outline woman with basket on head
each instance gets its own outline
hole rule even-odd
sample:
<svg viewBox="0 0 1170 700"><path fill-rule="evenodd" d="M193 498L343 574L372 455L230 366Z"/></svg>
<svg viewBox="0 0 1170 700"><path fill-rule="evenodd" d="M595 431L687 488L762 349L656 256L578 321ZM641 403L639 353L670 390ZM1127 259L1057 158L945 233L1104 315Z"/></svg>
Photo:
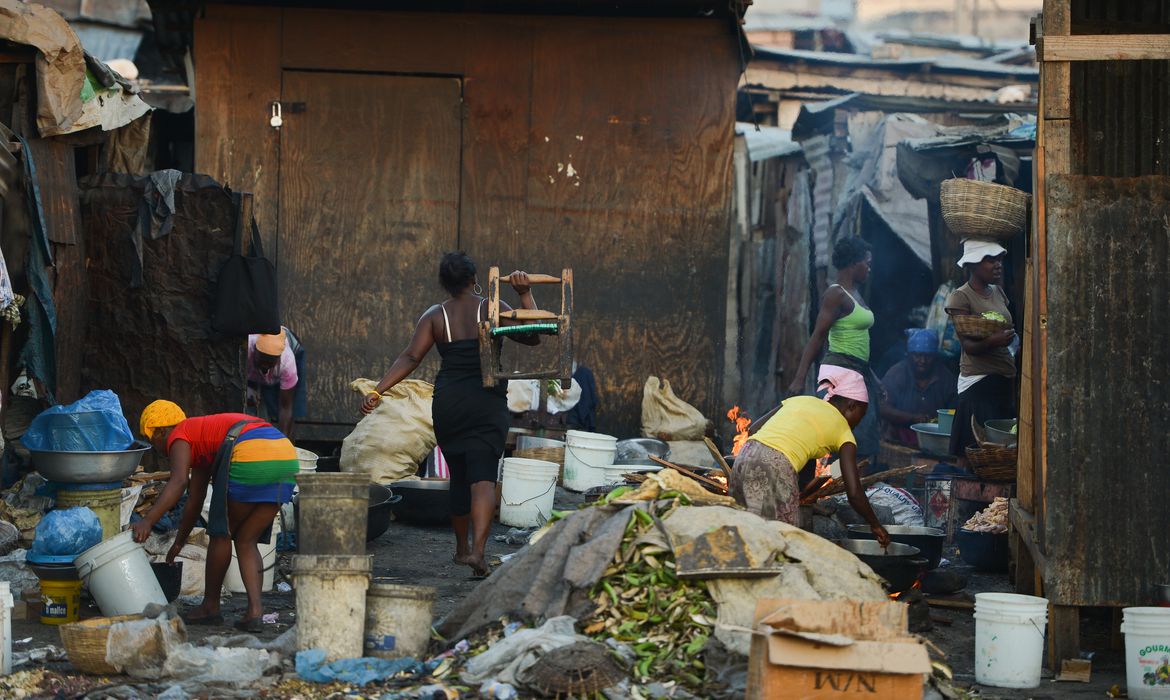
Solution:
<svg viewBox="0 0 1170 700"><path fill-rule="evenodd" d="M837 272L837 283L828 287L823 296L813 332L802 354L799 366L788 389L789 396L804 394L807 372L827 340L829 350L822 359L818 375L818 387L828 377L842 369L855 372L863 376L872 407L853 430L859 462L868 458L876 458L880 450L879 407L885 391L870 366L870 330L874 324L874 314L861 296L860 289L868 279L872 262L871 247L862 238L850 236L839 240L833 249L832 262ZM825 397L825 391L818 390L818 396Z"/></svg>
<svg viewBox="0 0 1170 700"><path fill-rule="evenodd" d="M957 457L959 466L967 469L966 447L977 445L971 420L981 425L988 420L1013 417L1016 411L1015 390L1016 365L1013 348L1016 338L1007 296L1002 287L1005 249L995 241L968 239L963 242L964 252L957 264L968 273L968 282L951 293L946 302L946 312L952 317L962 346L958 384L958 402L950 442L950 452Z"/></svg>

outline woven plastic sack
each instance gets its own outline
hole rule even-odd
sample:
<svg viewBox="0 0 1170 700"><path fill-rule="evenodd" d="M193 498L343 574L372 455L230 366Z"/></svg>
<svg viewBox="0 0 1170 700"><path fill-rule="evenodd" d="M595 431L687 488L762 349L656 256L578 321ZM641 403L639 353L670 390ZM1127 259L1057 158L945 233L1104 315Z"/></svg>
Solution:
<svg viewBox="0 0 1170 700"><path fill-rule="evenodd" d="M650 375L645 383L642 405L642 435L667 441L678 440L703 440L709 422L698 410L675 395L668 381Z"/></svg>
<svg viewBox="0 0 1170 700"><path fill-rule="evenodd" d="M381 402L372 413L364 417L343 441L340 459L340 469L344 472L364 472L369 474L371 482L387 483L414 475L422 462L436 445L431 412L433 386L425 381L408 379L401 382L384 394ZM351 383L350 387L363 396L374 390L376 382L366 379L358 379Z"/></svg>
<svg viewBox="0 0 1170 700"><path fill-rule="evenodd" d="M53 406L36 416L20 440L27 449L38 451L118 451L128 449L134 441L134 436L124 416L118 396L110 390L95 390L73 404Z"/></svg>
<svg viewBox="0 0 1170 700"><path fill-rule="evenodd" d="M37 525L32 551L37 554L59 556L71 556L79 554L102 542L102 526L97 516L89 507L76 507L63 510L53 510L46 514Z"/></svg>

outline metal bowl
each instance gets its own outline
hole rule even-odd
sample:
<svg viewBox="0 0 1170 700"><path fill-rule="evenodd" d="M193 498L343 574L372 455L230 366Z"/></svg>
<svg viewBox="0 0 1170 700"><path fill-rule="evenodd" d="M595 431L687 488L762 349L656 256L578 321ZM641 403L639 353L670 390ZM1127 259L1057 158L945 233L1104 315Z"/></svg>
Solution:
<svg viewBox="0 0 1170 700"><path fill-rule="evenodd" d="M130 449L121 451L42 451L30 450L33 468L49 481L68 483L103 483L121 481L136 470L145 454L152 448L145 443L135 442Z"/></svg>
<svg viewBox="0 0 1170 700"><path fill-rule="evenodd" d="M917 435L920 450L925 453L944 457L949 455L950 434L942 432L937 424L929 423L917 423L910 427Z"/></svg>
<svg viewBox="0 0 1170 700"><path fill-rule="evenodd" d="M1010 447L1018 445L1018 434L1012 433L1012 428L1017 425L1017 419L1002 419L990 420L985 422L986 436L990 442Z"/></svg>
<svg viewBox="0 0 1170 700"><path fill-rule="evenodd" d="M450 482L442 479L409 479L393 482L388 486L402 499L391 506L395 521L424 525L448 525L451 518L449 498Z"/></svg>
<svg viewBox="0 0 1170 700"><path fill-rule="evenodd" d="M906 526L888 525L884 527L890 536L892 542L911 546L917 548L928 561L928 569L937 568L940 564L945 536L944 531L940 529L915 526ZM850 525L846 527L850 538L856 540L873 540L874 536L869 525Z"/></svg>
<svg viewBox="0 0 1170 700"><path fill-rule="evenodd" d="M616 446L614 464L653 464L647 457L651 455L663 459L669 455L670 449L666 442L652 438L632 438L617 441Z"/></svg>
<svg viewBox="0 0 1170 700"><path fill-rule="evenodd" d="M888 590L893 593L898 593L910 588L925 570L929 563L927 559L921 556L919 548L892 542L887 548L883 548L876 540L839 540L835 543L851 552L870 567L874 572L886 580Z"/></svg>

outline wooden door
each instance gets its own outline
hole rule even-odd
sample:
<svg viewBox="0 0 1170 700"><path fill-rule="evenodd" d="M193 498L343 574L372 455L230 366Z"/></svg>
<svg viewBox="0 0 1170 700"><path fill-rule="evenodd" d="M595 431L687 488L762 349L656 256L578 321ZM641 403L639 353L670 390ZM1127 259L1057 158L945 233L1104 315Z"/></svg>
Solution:
<svg viewBox="0 0 1170 700"><path fill-rule="evenodd" d="M436 278L440 254L457 248L461 134L461 82L458 78L317 72L284 71L282 89L285 121L281 129L280 216L277 257L283 319L306 346L309 413L299 437L336 437L357 420L360 397L349 389L349 383L358 377L380 378L409 340L420 313L443 297ZM434 352L414 374L431 382L438 363Z"/></svg>

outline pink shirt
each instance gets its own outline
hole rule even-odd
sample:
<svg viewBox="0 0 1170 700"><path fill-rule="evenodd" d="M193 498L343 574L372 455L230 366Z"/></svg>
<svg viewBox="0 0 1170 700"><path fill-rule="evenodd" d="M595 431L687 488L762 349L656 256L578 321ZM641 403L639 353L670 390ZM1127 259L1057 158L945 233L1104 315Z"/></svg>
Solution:
<svg viewBox="0 0 1170 700"><path fill-rule="evenodd" d="M264 386L274 386L278 384L281 390L289 390L295 388L299 380L294 355L287 341L276 366L266 373L262 373L257 369L254 361L256 350L257 335L249 335L249 341L247 363L248 368L247 381Z"/></svg>

